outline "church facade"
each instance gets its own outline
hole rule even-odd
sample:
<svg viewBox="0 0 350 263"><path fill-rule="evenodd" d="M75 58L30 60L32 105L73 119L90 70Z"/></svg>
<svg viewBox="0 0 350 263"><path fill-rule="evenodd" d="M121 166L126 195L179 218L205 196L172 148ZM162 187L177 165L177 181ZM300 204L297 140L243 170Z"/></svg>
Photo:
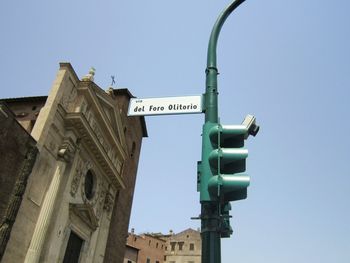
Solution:
<svg viewBox="0 0 350 263"><path fill-rule="evenodd" d="M123 262L125 246L135 184L138 163L142 140L147 134L144 117L126 117L129 100L132 96L127 89L109 89L105 92L93 82L94 72L92 71L80 80L69 63L60 63L59 70L48 97L19 98L3 100L15 114L17 120L34 140L37 151L35 161L26 183L6 245L1 261L5 263L10 262Z"/></svg>

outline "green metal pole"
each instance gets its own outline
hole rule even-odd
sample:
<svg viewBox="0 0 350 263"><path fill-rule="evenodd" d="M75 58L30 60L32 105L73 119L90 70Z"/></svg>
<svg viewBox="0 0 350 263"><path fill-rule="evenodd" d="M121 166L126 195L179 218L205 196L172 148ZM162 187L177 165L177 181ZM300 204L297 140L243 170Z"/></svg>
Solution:
<svg viewBox="0 0 350 263"><path fill-rule="evenodd" d="M210 37L208 48L207 57L206 80L205 106L205 121L216 122L218 121L218 113L217 94L218 96L217 87L217 77L218 73L217 64L217 57L216 53L218 37L222 27L227 18L239 5L246 0L234 0L230 5L225 8L216 21L213 27Z"/></svg>
<svg viewBox="0 0 350 263"><path fill-rule="evenodd" d="M203 126L202 159L203 170L210 169L207 163L209 157L209 153L205 135L212 125L218 124L218 91L217 78L218 72L216 60L216 52L218 37L222 27L227 18L244 0L235 0L223 10L213 27L209 41L207 57L206 80L205 107L205 122ZM201 219L202 251L202 263L221 263L221 253L220 214L220 202L215 202L203 200L208 196L207 190L201 189ZM201 177L208 177L208 173L204 171ZM202 178L202 181L209 178Z"/></svg>

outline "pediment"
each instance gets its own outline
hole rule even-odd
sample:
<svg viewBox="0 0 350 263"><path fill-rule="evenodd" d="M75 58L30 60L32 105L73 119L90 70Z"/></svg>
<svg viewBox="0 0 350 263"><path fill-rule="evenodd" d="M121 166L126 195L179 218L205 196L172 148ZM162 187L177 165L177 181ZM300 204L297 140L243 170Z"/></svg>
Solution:
<svg viewBox="0 0 350 263"><path fill-rule="evenodd" d="M93 231L94 231L97 229L98 225L98 219L91 205L87 204L76 204L70 203L69 206L70 213L74 214L75 215L81 220Z"/></svg>
<svg viewBox="0 0 350 263"><path fill-rule="evenodd" d="M123 144L125 139L122 133L122 129L118 129L123 126L122 125L120 118L120 117L117 113L116 104L112 105L98 94L97 95L98 101L103 113L104 113L106 118L105 119L108 123L108 124L112 129L114 134L117 138L120 143Z"/></svg>
<svg viewBox="0 0 350 263"><path fill-rule="evenodd" d="M86 83L83 82L81 87L78 87L79 93L83 95L90 108L95 114L98 118L99 124L101 125L106 136L109 136L117 147L124 157L127 151L127 147L125 138L123 130L123 124L120 115L119 109L117 104L106 92L101 89L95 84L90 82L86 87Z"/></svg>

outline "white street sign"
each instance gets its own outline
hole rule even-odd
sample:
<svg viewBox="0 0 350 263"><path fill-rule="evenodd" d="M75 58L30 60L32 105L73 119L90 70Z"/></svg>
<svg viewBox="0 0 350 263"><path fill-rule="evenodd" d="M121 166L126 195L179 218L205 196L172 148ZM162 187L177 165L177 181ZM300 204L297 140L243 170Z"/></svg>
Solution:
<svg viewBox="0 0 350 263"><path fill-rule="evenodd" d="M155 98L147 98L143 99L137 98L131 98L129 103L128 116L133 116L156 115L183 114L202 113L202 95L198 95L194 96L171 97Z"/></svg>

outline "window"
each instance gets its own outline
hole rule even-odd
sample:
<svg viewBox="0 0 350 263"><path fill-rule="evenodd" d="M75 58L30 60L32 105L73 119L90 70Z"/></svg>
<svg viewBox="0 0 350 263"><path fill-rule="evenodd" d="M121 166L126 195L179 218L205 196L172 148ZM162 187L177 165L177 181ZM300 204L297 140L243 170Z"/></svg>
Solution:
<svg viewBox="0 0 350 263"><path fill-rule="evenodd" d="M127 263L132 263L132 261L130 260L128 260Z"/></svg>
<svg viewBox="0 0 350 263"><path fill-rule="evenodd" d="M150 259L148 258L147 257L146 263L150 263Z"/></svg>
<svg viewBox="0 0 350 263"><path fill-rule="evenodd" d="M91 200L93 198L94 194L94 188L95 182L93 172L92 174L91 170L88 170L85 177L84 187L85 195L88 200Z"/></svg>
<svg viewBox="0 0 350 263"><path fill-rule="evenodd" d="M194 250L194 243L190 243L189 250L192 251Z"/></svg>
<svg viewBox="0 0 350 263"><path fill-rule="evenodd" d="M63 263L78 263L79 261L80 254L81 250L84 240L79 237L78 235L73 232L71 232L69 238L63 261Z"/></svg>
<svg viewBox="0 0 350 263"><path fill-rule="evenodd" d="M179 247L179 251L182 251L183 249L184 242L180 242L178 243Z"/></svg>
<svg viewBox="0 0 350 263"><path fill-rule="evenodd" d="M171 247L171 251L175 251L175 248L176 242L170 242Z"/></svg>

